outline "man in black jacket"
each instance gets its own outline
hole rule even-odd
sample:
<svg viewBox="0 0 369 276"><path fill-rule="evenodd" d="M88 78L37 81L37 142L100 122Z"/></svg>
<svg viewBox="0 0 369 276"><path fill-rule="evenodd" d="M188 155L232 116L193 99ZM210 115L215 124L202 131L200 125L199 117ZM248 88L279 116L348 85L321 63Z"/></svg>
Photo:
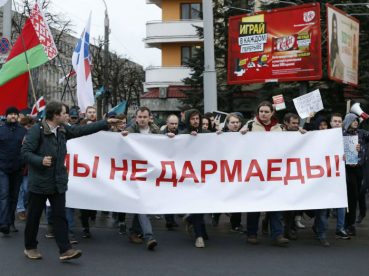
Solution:
<svg viewBox="0 0 369 276"><path fill-rule="evenodd" d="M22 180L22 161L20 156L20 152L24 136L27 130L18 124L18 119L19 113L18 109L14 107L11 107L6 110L6 123L0 123L0 231L4 234L9 234L10 231L17 232L17 230L14 226L15 214L20 185Z"/></svg>
<svg viewBox="0 0 369 276"><path fill-rule="evenodd" d="M162 131L159 133L164 134L172 133L175 135L179 134L178 125L179 125L179 121L178 117L174 114L172 114L168 116L166 121L166 125Z"/></svg>
<svg viewBox="0 0 369 276"><path fill-rule="evenodd" d="M191 214L186 216L184 220L186 224L186 230L191 236L193 231L195 235L195 248L205 248L205 242L203 241L208 239L208 237L205 226L204 218L204 214ZM211 133L207 130L202 129L202 117L200 112L196 109L191 109L185 112L185 122L186 128L180 134L189 134L195 136L202 133Z"/></svg>
<svg viewBox="0 0 369 276"><path fill-rule="evenodd" d="M61 102L49 102L46 107L46 113L45 120L37 124L29 130L22 148L22 153L25 160L29 165L29 190L28 217L25 229L25 248L24 252L27 257L31 259L41 259L42 257L37 248L37 236L41 214L44 208L47 198L51 206L56 242L59 248L60 255L59 259L62 261L80 257L82 253L82 250L72 249L68 236L68 228L65 211L65 194L67 190L68 176L64 163L67 150L66 144L68 139L75 138L95 133L109 128L109 124L117 123L120 120L114 119L103 120L83 126L71 126L66 123L66 108Z"/></svg>

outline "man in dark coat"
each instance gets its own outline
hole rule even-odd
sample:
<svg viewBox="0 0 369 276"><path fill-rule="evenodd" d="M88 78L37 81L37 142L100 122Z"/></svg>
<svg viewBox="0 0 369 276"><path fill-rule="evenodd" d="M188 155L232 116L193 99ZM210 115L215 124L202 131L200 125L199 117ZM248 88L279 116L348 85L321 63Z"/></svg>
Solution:
<svg viewBox="0 0 369 276"><path fill-rule="evenodd" d="M31 259L38 259L43 258L37 249L37 236L41 214L44 208L47 199L49 200L52 212L52 217L54 225L56 242L59 248L60 255L59 259L62 261L80 257L82 253L82 250L72 249L68 236L68 228L65 211L65 194L67 190L68 176L64 163L67 150L66 144L68 139L75 138L95 133L101 130L109 129L109 124L115 124L119 120L115 119L103 120L83 126L71 126L66 123L66 108L61 102L49 102L46 107L46 115L44 120L31 128L28 133L22 148L22 153L25 160L29 166L29 190L28 217L25 229L25 248L24 252L27 257Z"/></svg>
<svg viewBox="0 0 369 276"><path fill-rule="evenodd" d="M346 181L347 189L348 207L348 211L345 217L345 225L346 231L349 236L356 236L356 228L355 224L356 220L356 213L358 197L358 193L363 179L363 168L368 142L369 144L369 132L363 129L359 129L359 123L360 125L359 117L355 114L349 113L345 115L343 123L343 136L358 136L358 143L357 147L358 153L358 163L355 165L346 165Z"/></svg>
<svg viewBox="0 0 369 276"><path fill-rule="evenodd" d="M205 248L205 242L203 241L208 239L208 237L205 226L204 218L204 214L191 214L185 217L186 227L187 232L194 232L195 236L195 247L200 248ZM185 112L185 122L186 128L180 134L189 134L195 136L202 133L211 133L207 130L202 129L202 117L200 112L196 109L191 109ZM193 233L188 233L191 234Z"/></svg>
<svg viewBox="0 0 369 276"><path fill-rule="evenodd" d="M17 230L14 225L15 213L20 186L22 179L22 171L21 171L23 163L21 159L20 153L23 139L27 130L18 124L18 119L19 113L18 109L14 107L11 107L6 110L6 123L0 123L0 231L4 234L9 234L10 231L17 232Z"/></svg>

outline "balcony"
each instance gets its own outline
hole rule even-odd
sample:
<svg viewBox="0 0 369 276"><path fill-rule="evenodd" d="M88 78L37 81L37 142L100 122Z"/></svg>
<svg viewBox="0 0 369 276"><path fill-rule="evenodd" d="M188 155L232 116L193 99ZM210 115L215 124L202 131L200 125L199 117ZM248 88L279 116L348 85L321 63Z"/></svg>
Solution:
<svg viewBox="0 0 369 276"><path fill-rule="evenodd" d="M159 7L161 7L162 1L160 0L146 0L146 4L154 4L158 6Z"/></svg>
<svg viewBox="0 0 369 276"><path fill-rule="evenodd" d="M144 89L146 92L148 88L167 87L171 85L178 86L178 85L183 85L182 79L190 76L191 69L186 67L148 67L145 71L145 78Z"/></svg>
<svg viewBox="0 0 369 276"><path fill-rule="evenodd" d="M174 43L195 42L199 42L204 41L198 37L195 26L203 27L203 20L182 20L180 21L150 21L146 23L146 37L144 40L146 47L155 47L160 48L160 43Z"/></svg>

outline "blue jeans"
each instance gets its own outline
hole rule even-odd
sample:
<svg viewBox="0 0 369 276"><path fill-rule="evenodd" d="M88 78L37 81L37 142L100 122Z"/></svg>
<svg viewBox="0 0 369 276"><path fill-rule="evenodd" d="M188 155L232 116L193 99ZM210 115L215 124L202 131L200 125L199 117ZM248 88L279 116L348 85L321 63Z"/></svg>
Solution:
<svg viewBox="0 0 369 276"><path fill-rule="evenodd" d="M317 234L319 240L322 240L326 239L326 235L328 219L327 214L327 209L320 209L315 211L315 226Z"/></svg>
<svg viewBox="0 0 369 276"><path fill-rule="evenodd" d="M271 236L273 240L277 238L278 236L283 235L282 212L268 212L268 218L270 222ZM247 216L247 232L248 236L257 235L259 223L260 213L258 212L254 212L256 213L248 213Z"/></svg>
<svg viewBox="0 0 369 276"><path fill-rule="evenodd" d="M75 226L74 217L74 209L70 208L65 208L66 217L68 224L68 230L70 234L73 234L73 230ZM49 225L53 225L52 215L51 208L52 207L48 206L46 208L46 214L47 222Z"/></svg>
<svg viewBox="0 0 369 276"><path fill-rule="evenodd" d="M146 241L148 241L154 239L152 231L152 227L151 222L148 216L149 215L139 214L135 214L133 220L132 225L131 232L136 234L141 233L142 233L145 240Z"/></svg>
<svg viewBox="0 0 369 276"><path fill-rule="evenodd" d="M335 209L337 210L337 218L336 227L336 231L340 231L344 230L345 221L346 209L347 208L339 208Z"/></svg>
<svg viewBox="0 0 369 276"><path fill-rule="evenodd" d="M283 216L282 212L270 212L268 213L270 221L271 237L274 240L278 238L276 237L283 235L283 233L284 231L282 222Z"/></svg>
<svg viewBox="0 0 369 276"><path fill-rule="evenodd" d="M18 199L16 210L17 213L26 211L27 202L28 194L28 176L26 175L27 176L23 176L22 182L20 187Z"/></svg>
<svg viewBox="0 0 369 276"><path fill-rule="evenodd" d="M193 225L195 236L195 238L202 237L204 237L203 238L207 236L205 224L204 219L204 214L192 214L188 216L187 221Z"/></svg>
<svg viewBox="0 0 369 276"><path fill-rule="evenodd" d="M20 185L22 178L21 172L19 171L11 173L6 173L0 170L0 226L8 226L14 224L15 216L15 210L16 208Z"/></svg>

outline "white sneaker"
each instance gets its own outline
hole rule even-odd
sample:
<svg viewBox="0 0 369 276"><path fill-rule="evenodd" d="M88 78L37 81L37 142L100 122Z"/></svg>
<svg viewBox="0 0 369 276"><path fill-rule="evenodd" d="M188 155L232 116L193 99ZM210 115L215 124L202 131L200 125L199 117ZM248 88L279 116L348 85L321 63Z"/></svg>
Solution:
<svg viewBox="0 0 369 276"><path fill-rule="evenodd" d="M298 229L305 229L306 227L301 221L302 217L301 219L301 216L296 216L295 220L295 224Z"/></svg>
<svg viewBox="0 0 369 276"><path fill-rule="evenodd" d="M205 246L205 245L204 241L202 237L198 237L195 242L195 247L198 248L204 248Z"/></svg>

